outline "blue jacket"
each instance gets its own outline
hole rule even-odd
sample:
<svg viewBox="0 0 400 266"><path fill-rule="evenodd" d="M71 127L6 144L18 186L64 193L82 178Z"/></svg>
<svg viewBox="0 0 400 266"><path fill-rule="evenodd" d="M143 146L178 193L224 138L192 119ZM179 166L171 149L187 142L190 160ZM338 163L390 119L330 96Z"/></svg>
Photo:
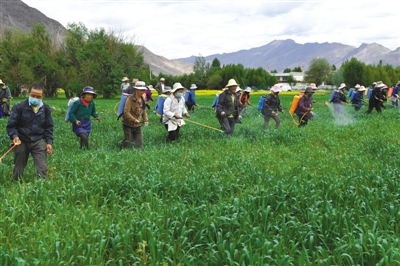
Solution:
<svg viewBox="0 0 400 266"><path fill-rule="evenodd" d="M43 106L40 107L37 113L34 113L33 109L29 104L28 99L23 101L15 104L12 109L8 122L6 129L9 136L11 140L18 136L22 142L35 142L40 140L44 138L47 144L52 144L54 139L53 133L54 125L52 117L50 108L47 104L43 103ZM23 110L20 110L22 106Z"/></svg>

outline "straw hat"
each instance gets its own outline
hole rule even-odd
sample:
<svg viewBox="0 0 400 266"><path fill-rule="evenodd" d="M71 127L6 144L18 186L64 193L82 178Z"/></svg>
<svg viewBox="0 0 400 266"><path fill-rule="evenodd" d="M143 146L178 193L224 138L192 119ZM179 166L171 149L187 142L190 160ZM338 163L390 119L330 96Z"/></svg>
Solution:
<svg viewBox="0 0 400 266"><path fill-rule="evenodd" d="M177 91L177 90L184 89L186 89L181 85L182 84L178 82L174 84L171 92L173 93Z"/></svg>
<svg viewBox="0 0 400 266"><path fill-rule="evenodd" d="M5 84L0 78L0 85L5 85Z"/></svg>
<svg viewBox="0 0 400 266"><path fill-rule="evenodd" d="M82 93L81 92L81 97L83 97L85 93L86 94L92 94L94 99L95 98L97 97L97 93L94 92L94 88L90 86L86 86L85 88L84 86Z"/></svg>
<svg viewBox="0 0 400 266"><path fill-rule="evenodd" d="M130 80L126 77L125 76L122 80L123 82L128 81Z"/></svg>
<svg viewBox="0 0 400 266"><path fill-rule="evenodd" d="M144 81L137 81L134 86L134 89L143 90L147 89L146 88L145 83Z"/></svg>
<svg viewBox="0 0 400 266"><path fill-rule="evenodd" d="M133 78L132 80L132 84L136 84L136 82L140 81L136 78Z"/></svg>
<svg viewBox="0 0 400 266"><path fill-rule="evenodd" d="M363 86L360 86L358 90L358 91L362 91L361 92L366 90L367 89Z"/></svg>
<svg viewBox="0 0 400 266"><path fill-rule="evenodd" d="M228 88L232 86L238 86L241 84L237 84L235 80L236 79L231 79L227 82L229 83L225 86Z"/></svg>
<svg viewBox="0 0 400 266"><path fill-rule="evenodd" d="M165 79L164 78L160 78L160 81L165 81Z"/></svg>
<svg viewBox="0 0 400 266"><path fill-rule="evenodd" d="M342 89L347 87L345 83L341 83L338 89L341 90L342 90Z"/></svg>
<svg viewBox="0 0 400 266"><path fill-rule="evenodd" d="M385 83L384 85L382 81L378 81L378 83L377 81L375 87L380 88L386 86Z"/></svg>

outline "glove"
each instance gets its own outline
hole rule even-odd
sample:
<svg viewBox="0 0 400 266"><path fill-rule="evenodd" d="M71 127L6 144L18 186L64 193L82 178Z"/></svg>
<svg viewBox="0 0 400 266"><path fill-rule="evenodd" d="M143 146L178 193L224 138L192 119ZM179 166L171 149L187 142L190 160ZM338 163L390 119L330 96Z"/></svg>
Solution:
<svg viewBox="0 0 400 266"><path fill-rule="evenodd" d="M221 116L225 116L227 114L225 112L221 112Z"/></svg>
<svg viewBox="0 0 400 266"><path fill-rule="evenodd" d="M149 122L144 122L144 125L147 126L148 126Z"/></svg>

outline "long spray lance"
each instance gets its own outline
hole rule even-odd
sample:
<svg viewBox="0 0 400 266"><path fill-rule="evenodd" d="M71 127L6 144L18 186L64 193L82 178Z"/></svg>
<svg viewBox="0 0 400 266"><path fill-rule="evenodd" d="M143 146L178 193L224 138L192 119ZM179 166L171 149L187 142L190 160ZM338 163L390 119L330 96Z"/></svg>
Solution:
<svg viewBox="0 0 400 266"><path fill-rule="evenodd" d="M187 121L197 125L201 126L217 131L222 133L223 135L224 131L210 126L196 122L188 119L184 119L184 121Z"/></svg>
<svg viewBox="0 0 400 266"><path fill-rule="evenodd" d="M18 143L16 143L8 150L0 157L0 163L2 163L2 159L4 159L7 154L17 146L21 144L20 142Z"/></svg>

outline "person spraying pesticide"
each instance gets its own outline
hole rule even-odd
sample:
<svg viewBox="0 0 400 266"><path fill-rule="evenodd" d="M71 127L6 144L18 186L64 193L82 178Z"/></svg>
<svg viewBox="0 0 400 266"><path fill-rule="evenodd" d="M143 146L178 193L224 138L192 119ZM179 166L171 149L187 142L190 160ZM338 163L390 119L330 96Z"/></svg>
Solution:
<svg viewBox="0 0 400 266"><path fill-rule="evenodd" d="M308 124L308 120L313 118L314 116L312 112L310 112L314 109L312 107L314 90L311 87L307 87L305 91L303 96L299 99L298 105L295 112L296 114L299 118L299 122L298 127L302 127L307 125Z"/></svg>
<svg viewBox="0 0 400 266"><path fill-rule="evenodd" d="M279 116L277 112L279 110L284 115L284 111L280 103L279 93L282 89L278 86L274 86L270 89L271 93L265 97L264 105L261 111L264 116L264 127L267 128L269 124L270 119L272 118L275 122L276 124L275 129L278 129L280 125L280 120Z"/></svg>
<svg viewBox="0 0 400 266"><path fill-rule="evenodd" d="M91 131L91 125L90 116L94 117L99 122L103 119L96 111L95 104L93 100L97 97L97 93L94 92L94 88L89 86L85 86L79 100L75 101L70 111L69 119L72 124L72 129L75 134L80 138L80 148L89 149L89 135Z"/></svg>

